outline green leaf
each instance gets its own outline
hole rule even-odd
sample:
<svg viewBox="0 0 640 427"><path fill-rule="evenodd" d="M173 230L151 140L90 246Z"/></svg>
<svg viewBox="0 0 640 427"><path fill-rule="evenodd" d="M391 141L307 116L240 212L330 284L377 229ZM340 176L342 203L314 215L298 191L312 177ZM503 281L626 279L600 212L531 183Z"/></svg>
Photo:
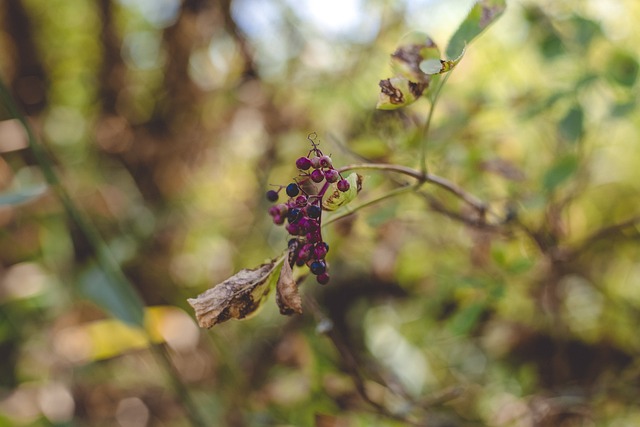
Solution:
<svg viewBox="0 0 640 427"><path fill-rule="evenodd" d="M86 270L79 278L80 291L88 298L117 318L126 323L142 327L144 324L144 307L136 291L125 282L109 276L101 269L94 265Z"/></svg>
<svg viewBox="0 0 640 427"><path fill-rule="evenodd" d="M479 0L471 10L467 17L462 23L449 42L446 51L447 57L451 59L456 58L460 58L464 51L466 46L481 33L492 23L500 17L506 8L506 0Z"/></svg>
<svg viewBox="0 0 640 427"><path fill-rule="evenodd" d="M588 49L590 44L595 37L601 35L602 31L600 26L597 22L575 14L571 19L571 23L574 25L575 31L575 39L578 44L578 46L584 49Z"/></svg>
<svg viewBox="0 0 640 427"><path fill-rule="evenodd" d="M574 156L565 156L567 157L560 158L545 174L543 178L543 186L546 191L550 192L571 177L578 169L578 159Z"/></svg>
<svg viewBox="0 0 640 427"><path fill-rule="evenodd" d="M567 113L559 123L558 126L558 131L561 137L572 142L577 141L583 134L584 128L583 124L584 120L584 112L580 105L574 105Z"/></svg>
<svg viewBox="0 0 640 427"><path fill-rule="evenodd" d="M46 191L48 187L43 184L35 185L18 190L0 194L0 206L15 206L29 202L38 198L43 195Z"/></svg>
<svg viewBox="0 0 640 427"><path fill-rule="evenodd" d="M453 334L458 335L466 335L473 329L485 309L486 305L485 303L474 303L463 308L456 312L449 322L448 325Z"/></svg>
<svg viewBox="0 0 640 427"><path fill-rule="evenodd" d="M618 103L611 106L610 109L610 116L616 118L620 118L626 116L632 112L636 109L636 104L635 99L631 101Z"/></svg>
<svg viewBox="0 0 640 427"><path fill-rule="evenodd" d="M607 65L607 73L610 79L623 86L630 87L634 85L637 79L640 66L634 56L624 51L618 51L612 56Z"/></svg>

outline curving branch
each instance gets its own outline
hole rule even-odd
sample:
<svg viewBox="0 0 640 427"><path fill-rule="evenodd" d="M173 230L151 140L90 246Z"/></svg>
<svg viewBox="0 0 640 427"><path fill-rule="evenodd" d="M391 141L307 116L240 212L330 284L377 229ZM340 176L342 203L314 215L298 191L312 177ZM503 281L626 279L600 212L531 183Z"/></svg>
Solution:
<svg viewBox="0 0 640 427"><path fill-rule="evenodd" d="M373 163L364 163L358 164L347 165L337 170L341 173L351 170L378 170L398 173L409 176L417 180L419 184L428 183L433 184L451 193L483 215L487 212L487 205L484 201L469 193L456 184L442 177L401 165Z"/></svg>

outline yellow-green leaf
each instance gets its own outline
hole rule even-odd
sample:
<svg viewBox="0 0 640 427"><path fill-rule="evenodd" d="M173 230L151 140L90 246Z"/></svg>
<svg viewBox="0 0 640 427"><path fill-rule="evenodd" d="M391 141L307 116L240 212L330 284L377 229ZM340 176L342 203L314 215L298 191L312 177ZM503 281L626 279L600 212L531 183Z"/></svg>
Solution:
<svg viewBox="0 0 640 427"><path fill-rule="evenodd" d="M336 184L332 184L326 194L327 194L323 201L322 205L325 210L332 211L336 210L341 207L346 205L355 199L362 187L362 183L363 177L356 173L352 173L346 178L350 185L350 189L345 192L338 191Z"/></svg>
<svg viewBox="0 0 640 427"><path fill-rule="evenodd" d="M492 23L500 17L506 8L506 0L479 0L471 10L467 17L460 26L451 38L446 49L447 58L460 58L468 44L486 29Z"/></svg>

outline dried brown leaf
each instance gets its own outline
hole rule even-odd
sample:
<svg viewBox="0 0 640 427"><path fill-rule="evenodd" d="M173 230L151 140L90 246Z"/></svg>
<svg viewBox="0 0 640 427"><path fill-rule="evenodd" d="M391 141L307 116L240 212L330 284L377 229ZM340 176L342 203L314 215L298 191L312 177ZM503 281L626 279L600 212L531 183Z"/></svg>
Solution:
<svg viewBox="0 0 640 427"><path fill-rule="evenodd" d="M253 269L244 269L214 287L209 289L195 298L186 300L194 308L199 327L208 328L233 318L242 319L255 312L259 307L268 294L273 283L273 278L282 262L283 258L279 258Z"/></svg>
<svg viewBox="0 0 640 427"><path fill-rule="evenodd" d="M302 314L302 309L301 298L298 292L298 285L295 279L294 280L292 269L288 261L285 261L282 266L276 288L276 302L280 310L280 313L284 315L298 314Z"/></svg>

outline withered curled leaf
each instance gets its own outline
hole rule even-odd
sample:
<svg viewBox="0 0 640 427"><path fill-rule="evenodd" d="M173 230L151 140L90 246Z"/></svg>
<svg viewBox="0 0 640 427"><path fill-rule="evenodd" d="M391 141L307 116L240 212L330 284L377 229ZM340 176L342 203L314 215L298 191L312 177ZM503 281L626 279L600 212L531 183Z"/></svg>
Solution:
<svg viewBox="0 0 640 427"><path fill-rule="evenodd" d="M276 287L276 302L280 310L280 313L284 315L290 315L294 313L298 314L302 314L302 306L300 294L298 292L298 284L294 278L292 269L288 261L285 261L280 271L279 278Z"/></svg>
<svg viewBox="0 0 640 427"><path fill-rule="evenodd" d="M186 300L194 308L199 327L208 328L233 318L242 319L255 312L267 296L278 274L283 258L277 258L254 269L242 269L236 274L194 298Z"/></svg>

